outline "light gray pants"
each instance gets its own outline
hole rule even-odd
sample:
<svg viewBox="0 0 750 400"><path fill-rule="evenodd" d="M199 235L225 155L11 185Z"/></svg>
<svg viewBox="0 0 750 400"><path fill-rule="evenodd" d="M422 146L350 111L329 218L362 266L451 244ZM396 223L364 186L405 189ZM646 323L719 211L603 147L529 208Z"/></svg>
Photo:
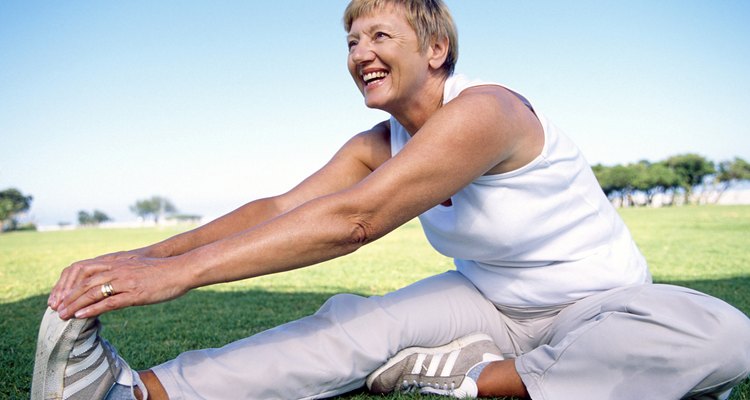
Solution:
<svg viewBox="0 0 750 400"><path fill-rule="evenodd" d="M650 284L613 289L558 309L497 309L459 272L451 271L421 281L387 295L367 298L347 294L333 296L315 314L230 344L222 348L187 352L153 369L172 399L283 399L320 398L343 393L362 386L367 375L400 350L411 346L434 347L475 332L489 333L506 356L516 358L516 367L533 399L624 399L679 399L687 397L711 399L740 382L750 371L750 320L741 312L718 299L681 287Z"/></svg>

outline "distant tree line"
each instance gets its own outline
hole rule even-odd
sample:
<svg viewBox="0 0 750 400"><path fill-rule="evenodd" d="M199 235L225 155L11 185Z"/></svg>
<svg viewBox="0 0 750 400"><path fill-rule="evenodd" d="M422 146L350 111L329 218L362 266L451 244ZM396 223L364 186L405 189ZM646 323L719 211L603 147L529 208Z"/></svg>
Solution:
<svg viewBox="0 0 750 400"><path fill-rule="evenodd" d="M0 232L24 229L36 230L36 226L30 223L20 227L17 218L30 209L33 196L23 194L19 189L10 188L0 191ZM146 199L137 200L130 208L133 213L143 219L152 219L157 223L163 218L169 216L180 221L193 222L201 220L199 215L176 215L177 209L169 199L157 195ZM95 226L112 220L108 215L101 211L96 209L91 212L80 210L77 216L79 226ZM59 223L61 227L70 223Z"/></svg>
<svg viewBox="0 0 750 400"><path fill-rule="evenodd" d="M621 205L652 205L656 197L659 197L661 205L700 203L717 203L724 192L743 180L750 180L750 164L741 158L720 162L716 164L702 156L691 153L669 157L665 160L653 163L645 160L625 165L606 166L599 164L592 167L603 190L610 200Z"/></svg>
<svg viewBox="0 0 750 400"><path fill-rule="evenodd" d="M652 205L655 198L659 195L661 205L700 203L717 203L724 192L742 181L750 180L750 163L740 158L715 163L700 155L689 153L670 157L660 162L641 161L625 165L606 166L601 164L593 165L593 170L604 192L611 201L624 205ZM14 187L0 191L0 232L19 229L17 217L30 209L33 196L24 194ZM193 215L176 215L177 209L169 199L157 195L146 199L137 200L129 209L143 220L152 218L157 224L161 218L168 216L187 221L198 221L200 216ZM78 224L85 226L97 225L112 219L104 213L96 209L92 213L82 210L78 214ZM34 229L33 224L29 224L29 229Z"/></svg>
<svg viewBox="0 0 750 400"><path fill-rule="evenodd" d="M169 199L159 196L153 196L149 198L137 200L134 204L130 206L130 210L142 220L151 219L156 223L166 216L171 216L175 214L177 210L173 203ZM78 221L80 226L97 226L102 223L113 220L106 214L98 209L90 213L84 210L78 211Z"/></svg>

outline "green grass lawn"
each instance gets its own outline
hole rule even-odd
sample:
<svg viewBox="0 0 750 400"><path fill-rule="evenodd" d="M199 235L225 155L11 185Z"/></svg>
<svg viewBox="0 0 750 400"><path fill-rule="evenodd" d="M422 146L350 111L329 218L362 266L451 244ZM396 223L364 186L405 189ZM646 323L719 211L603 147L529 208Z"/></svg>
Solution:
<svg viewBox="0 0 750 400"><path fill-rule="evenodd" d="M385 293L427 276L453 268L451 261L434 252L426 242L417 223L412 222L373 244L349 256L306 269L245 281L202 288L172 302L151 306L128 309L103 316L106 337L114 343L134 368L146 368L167 360L188 349L215 347L314 312L331 294L346 292L368 295ZM171 236L179 231L172 229L85 229L76 231L7 233L0 235L0 399L28 398L38 324L45 307L47 294L62 268L77 260L113 251L141 246ZM649 262L656 281L688 286L724 299L750 316L750 206L702 206L655 209L624 209L621 213ZM750 379L733 393L732 399L750 400ZM349 399L369 399L380 398L359 392L342 397ZM205 328L219 325L222 329Z"/></svg>

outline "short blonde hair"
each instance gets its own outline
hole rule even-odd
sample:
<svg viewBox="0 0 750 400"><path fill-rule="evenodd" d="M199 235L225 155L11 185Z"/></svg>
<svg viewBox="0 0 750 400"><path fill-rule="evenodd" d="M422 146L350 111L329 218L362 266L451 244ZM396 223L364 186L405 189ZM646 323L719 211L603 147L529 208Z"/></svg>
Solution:
<svg viewBox="0 0 750 400"><path fill-rule="evenodd" d="M349 32L354 19L372 14L375 10L381 10L390 4L401 6L405 13L406 19L415 32L420 43L420 50L424 52L430 45L432 40L445 38L449 41L447 57L442 67L447 76L451 76L454 71L458 56L458 36L456 27L452 17L447 7L442 0L352 0L345 10L343 20L345 30Z"/></svg>

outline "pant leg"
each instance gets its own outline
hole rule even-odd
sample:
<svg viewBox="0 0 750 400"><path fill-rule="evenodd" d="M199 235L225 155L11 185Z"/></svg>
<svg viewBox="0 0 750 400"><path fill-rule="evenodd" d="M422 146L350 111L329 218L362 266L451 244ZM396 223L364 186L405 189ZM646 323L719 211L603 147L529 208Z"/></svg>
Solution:
<svg viewBox="0 0 750 400"><path fill-rule="evenodd" d="M551 327L544 345L519 357L515 365L533 400L574 399L650 399L715 398L740 382L750 371L750 321L743 313L720 300L689 289L667 285L642 285L612 290L580 301L561 312Z"/></svg>
<svg viewBox="0 0 750 400"><path fill-rule="evenodd" d="M232 343L222 348L191 351L153 369L172 399L284 399L317 398L340 394L362 386L368 374L383 364L400 349L412 346L438 346L474 332L502 332L501 321L494 306L461 274L451 271L419 282L385 296L368 298L352 295L337 295L328 300L316 314Z"/></svg>

